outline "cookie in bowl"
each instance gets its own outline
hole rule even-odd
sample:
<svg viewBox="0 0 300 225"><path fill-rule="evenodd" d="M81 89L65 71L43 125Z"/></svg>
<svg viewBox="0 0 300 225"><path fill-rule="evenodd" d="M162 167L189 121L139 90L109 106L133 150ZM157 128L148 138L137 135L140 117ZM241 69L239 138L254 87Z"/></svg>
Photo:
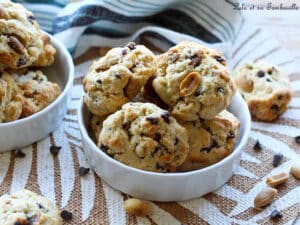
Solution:
<svg viewBox="0 0 300 225"><path fill-rule="evenodd" d="M120 110L109 116L103 123L102 129L99 135L98 144L99 148L113 158L127 165L144 170L158 172L167 172L173 171L184 162L189 150L188 141L188 137L185 129L171 116L169 112L161 109L157 106L151 103L131 103L131 102L122 106Z"/></svg>
<svg viewBox="0 0 300 225"><path fill-rule="evenodd" d="M172 114L178 119L186 121L192 121L199 118L207 119L211 119L223 110L228 106L235 92L235 86L227 67L225 58L223 54L216 50L207 48L197 43L193 42L184 41L169 49L167 52L157 56L157 71L156 76L152 83L155 91L158 95L166 104L172 108Z"/></svg>
<svg viewBox="0 0 300 225"><path fill-rule="evenodd" d="M142 87L147 81L156 71L156 64L153 53L143 45L137 45L131 41L123 48L120 47L111 49L104 57L93 63L83 81L84 91L85 93L84 100L87 106L92 113L99 116L104 116L114 112L120 108L124 104L133 99L139 92Z"/></svg>
<svg viewBox="0 0 300 225"><path fill-rule="evenodd" d="M23 97L21 92L14 80L7 72L0 72L0 123L2 123L14 121L20 118L22 111L22 107Z"/></svg>
<svg viewBox="0 0 300 225"><path fill-rule="evenodd" d="M62 225L62 220L59 211L55 205L51 201L46 198L35 193L27 190L23 190L13 194L6 194L0 197L0 224L3 225L39 225Z"/></svg>
<svg viewBox="0 0 300 225"><path fill-rule="evenodd" d="M95 115L91 115L91 118L89 122L89 127L91 128L91 132L94 139L96 143L98 143L99 137L99 135L101 131L103 125L103 121L108 117L103 116L105 117L100 117Z"/></svg>
<svg viewBox="0 0 300 225"><path fill-rule="evenodd" d="M43 43L43 47L42 51L39 56L37 60L33 62L33 63L31 66L41 67L48 66L52 65L55 59L56 51L56 50L52 44L51 45L51 40L49 36L47 34L43 33L42 35Z"/></svg>
<svg viewBox="0 0 300 225"><path fill-rule="evenodd" d="M34 17L32 13L26 9L21 5L17 3L14 3L8 0L4 0L0 2L0 67L2 68L7 67L17 69L15 68L20 68L30 66L33 62L37 60L39 56L43 49L43 44L42 33L39 26Z"/></svg>
<svg viewBox="0 0 300 225"><path fill-rule="evenodd" d="M208 120L185 121L181 123L186 129L188 133L190 151L185 161L179 168L180 171L189 171L198 169L203 168L216 163L223 159L231 153L238 137L240 124L239 120L231 113L225 110L212 119Z"/></svg>
<svg viewBox="0 0 300 225"><path fill-rule="evenodd" d="M43 72L39 70L31 70L23 69L21 70L16 70L10 74L15 82L17 86L18 86L23 97L22 100L22 112L21 117L26 117L40 111L46 107L52 102L60 95L61 91L59 85L48 80L47 76L43 74Z"/></svg>
<svg viewBox="0 0 300 225"><path fill-rule="evenodd" d="M251 114L253 118L264 121L272 121L279 117L283 113L287 110L289 102L290 102L292 95L289 78L287 74L282 71L276 66L264 61L260 61L252 63L248 63L238 67L234 70L233 75L237 86L243 97L246 101L248 105Z"/></svg>

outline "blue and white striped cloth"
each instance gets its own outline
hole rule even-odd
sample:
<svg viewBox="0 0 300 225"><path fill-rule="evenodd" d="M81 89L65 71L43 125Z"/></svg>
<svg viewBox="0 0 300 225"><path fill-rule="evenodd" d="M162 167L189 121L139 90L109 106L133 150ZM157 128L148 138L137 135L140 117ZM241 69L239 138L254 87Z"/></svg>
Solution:
<svg viewBox="0 0 300 225"><path fill-rule="evenodd" d="M18 0L33 12L37 19L43 30L56 35L67 47L72 53L80 45L80 53L93 45L105 45L111 46L120 45L131 39L138 39L140 35L146 33L155 38L155 37L172 44L177 42L181 39L191 39L185 35L192 36L208 43L224 43L233 41L237 34L238 28L241 24L242 18L238 12L233 10L233 3L227 0L164 0L160 1L146 0L84 0L79 1L61 0L47 0L43 1L29 0Z"/></svg>

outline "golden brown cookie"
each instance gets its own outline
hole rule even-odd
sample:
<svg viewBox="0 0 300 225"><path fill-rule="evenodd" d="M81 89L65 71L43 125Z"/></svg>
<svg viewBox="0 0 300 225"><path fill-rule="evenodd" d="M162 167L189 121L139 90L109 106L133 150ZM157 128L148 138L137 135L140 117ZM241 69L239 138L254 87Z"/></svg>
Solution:
<svg viewBox="0 0 300 225"><path fill-rule="evenodd" d="M0 60L1 68L5 67L14 68L20 68L30 66L33 62L37 60L43 48L43 43L41 31L38 24L35 19L34 15L29 11L25 9L22 5L12 2L8 0L2 0L0 3Z"/></svg>
<svg viewBox="0 0 300 225"><path fill-rule="evenodd" d="M30 191L26 190L22 190L14 194L6 194L0 197L0 224L3 225L62 225L62 220L59 211L55 205L51 201L44 197Z"/></svg>
<svg viewBox="0 0 300 225"><path fill-rule="evenodd" d="M35 62L33 62L32 66L36 66L41 67L48 66L53 64L55 58L56 50L51 44L51 40L49 36L47 34L43 33L42 35L43 43L43 48L41 53L38 58Z"/></svg>
<svg viewBox="0 0 300 225"><path fill-rule="evenodd" d="M177 118L181 120L190 121L197 120L198 118L211 119L228 106L235 92L235 86L227 67L225 58L223 54L215 50L207 48L197 43L185 41L169 49L166 53L162 54L157 57L157 75L153 81L153 87L161 99L172 108L172 114Z"/></svg>
<svg viewBox="0 0 300 225"><path fill-rule="evenodd" d="M21 115L22 111L22 103L23 99L20 90L11 76L6 72L0 72L0 123L13 121L18 119Z"/></svg>
<svg viewBox="0 0 300 225"><path fill-rule="evenodd" d="M287 74L282 71L276 66L266 62L262 61L257 61L259 62L245 64L235 69L233 73L234 78L237 86L240 92L244 98L247 102L250 111L253 117L259 120L267 121L271 121L275 119L280 115L287 110L289 102L290 102L292 95L289 78Z"/></svg>
<svg viewBox="0 0 300 225"><path fill-rule="evenodd" d="M109 116L103 123L102 131L100 132L98 145L100 149L115 159L130 166L144 170L160 172L175 171L177 167L181 165L185 159L189 150L187 133L185 129L172 117L168 111L163 110L151 103L128 103L122 106L122 109Z"/></svg>
<svg viewBox="0 0 300 225"><path fill-rule="evenodd" d="M189 143L190 147L190 151L184 163L180 166L179 170L184 171L188 171L197 169L205 167L218 162L227 156L231 153L233 149L238 136L240 123L238 119L232 114L225 110L220 113L214 118L209 120L199 120L181 123L186 129L188 133Z"/></svg>
<svg viewBox="0 0 300 225"><path fill-rule="evenodd" d="M104 116L114 112L120 108L125 103L133 99L138 94L142 87L155 72L156 66L153 53L143 45L136 45L133 43L129 43L123 48L112 48L105 56L101 58L91 66L86 77L85 77L83 82L85 94L84 101L91 112L96 115L100 116Z"/></svg>

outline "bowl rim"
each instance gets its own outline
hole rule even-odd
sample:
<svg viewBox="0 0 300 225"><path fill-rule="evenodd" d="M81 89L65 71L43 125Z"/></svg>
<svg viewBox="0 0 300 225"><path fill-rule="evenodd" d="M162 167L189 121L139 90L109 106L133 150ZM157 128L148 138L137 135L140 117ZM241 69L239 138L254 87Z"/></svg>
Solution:
<svg viewBox="0 0 300 225"><path fill-rule="evenodd" d="M73 84L74 76L74 70L75 72L73 60L70 54L66 48L57 38L50 34L44 31L42 32L46 33L50 38L52 43L54 43L55 47L61 51L63 56L67 58L68 66L70 67L69 70L67 81L66 85L64 85L63 90L57 98L46 107L40 111L31 115L27 117L23 118L13 121L4 123L0 123L0 129L8 127L17 126L21 123L25 123L36 118L44 115L49 113L49 112L53 107L55 105L59 102L60 102L71 88ZM71 62L73 63L68 63Z"/></svg>
<svg viewBox="0 0 300 225"><path fill-rule="evenodd" d="M85 105L82 97L79 104L78 109L78 122L80 131L82 135L82 139L85 139L88 143L90 148L99 154L106 160L110 163L120 167L128 171L135 173L139 173L150 176L154 175L160 177L178 177L191 176L195 174L201 173L205 173L216 169L224 164L228 163L230 160L235 158L241 151L246 144L249 137L250 132L251 128L251 117L249 112L248 107L238 91L236 93L237 98L242 106L241 107L245 109L246 113L245 116L247 121L243 121L245 129L244 134L241 138L239 144L233 149L232 153L220 161L214 164L207 167L191 171L182 172L176 173L163 173L148 171L132 167L122 163L110 157L104 152L99 150L98 146L96 144L92 139L88 133L88 129L86 127L84 123L83 112Z"/></svg>

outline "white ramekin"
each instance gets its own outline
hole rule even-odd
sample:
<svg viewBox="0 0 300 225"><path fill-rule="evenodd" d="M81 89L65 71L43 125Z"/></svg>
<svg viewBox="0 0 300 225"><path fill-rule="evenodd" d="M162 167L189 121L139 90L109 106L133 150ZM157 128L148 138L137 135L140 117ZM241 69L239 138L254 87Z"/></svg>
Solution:
<svg viewBox="0 0 300 225"><path fill-rule="evenodd" d="M188 172L178 173L162 173L150 172L130 167L117 161L110 157L98 148L89 135L88 130L89 113L85 105L82 100L78 112L78 120L82 138L84 150L90 164L96 173L108 184L114 188L132 196L143 199L155 201L179 201L186 200L201 196L207 193L215 190L226 182L233 175L233 167L239 163L240 158L240 154L246 143L249 135L251 122L249 110L245 102L238 92L234 97L232 102L228 109L231 112L241 121L239 138L232 153L228 157L213 165L206 168Z"/></svg>
<svg viewBox="0 0 300 225"><path fill-rule="evenodd" d="M28 145L40 140L56 129L61 124L67 110L67 106L71 96L71 89L73 84L74 66L72 58L67 50L57 39L50 35L52 45L56 48L57 52L54 64L48 67L39 68L45 73L50 81L54 81L60 85L62 92L56 100L44 109L37 113L28 117L11 122L5 123L0 123L0 152L10 150Z"/></svg>

